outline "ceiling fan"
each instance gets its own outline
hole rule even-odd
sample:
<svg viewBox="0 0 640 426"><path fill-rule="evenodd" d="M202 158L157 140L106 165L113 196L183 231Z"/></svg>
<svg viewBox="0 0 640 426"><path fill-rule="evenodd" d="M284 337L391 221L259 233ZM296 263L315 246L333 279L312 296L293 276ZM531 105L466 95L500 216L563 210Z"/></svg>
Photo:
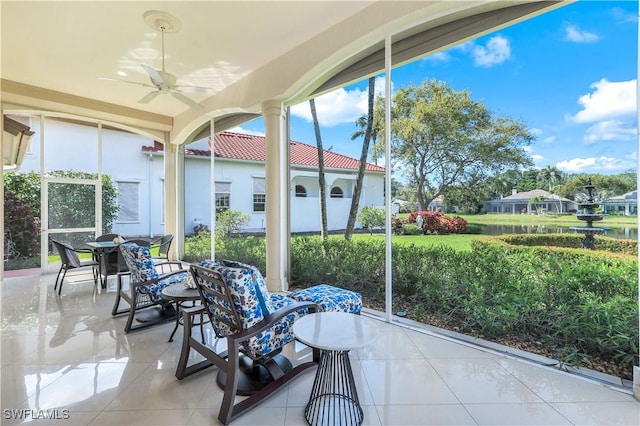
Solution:
<svg viewBox="0 0 640 426"><path fill-rule="evenodd" d="M150 102L161 94L170 95L179 101L194 109L202 109L202 106L182 93L183 89L194 92L207 93L213 90L212 88L186 85L177 85L177 79L175 75L165 71L165 60L164 37L165 32L174 33L178 31L180 27L180 22L173 16L161 11L149 11L144 14L145 21L154 29L160 32L162 37L162 69L158 70L142 63L141 65L149 76L151 84L115 78L103 77L97 77L102 80L116 81L138 85L155 89L143 97L137 102L145 104Z"/></svg>

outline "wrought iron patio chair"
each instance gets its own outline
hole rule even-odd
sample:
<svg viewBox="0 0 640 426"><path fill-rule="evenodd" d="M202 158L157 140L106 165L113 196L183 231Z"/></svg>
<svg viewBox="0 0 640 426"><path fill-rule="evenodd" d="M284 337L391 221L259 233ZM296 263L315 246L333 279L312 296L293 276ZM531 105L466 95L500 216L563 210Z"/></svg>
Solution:
<svg viewBox="0 0 640 426"><path fill-rule="evenodd" d="M157 264L152 259L149 247L126 242L119 246L121 252L129 271L117 273L117 290L112 315L128 314L127 321L124 329L126 333L148 327L152 325L172 319L176 313L171 302L164 299L162 295L162 289L171 284L183 282L189 278L189 271L182 268L181 262L165 262ZM128 308L119 309L119 305L122 299L129 304ZM160 308L150 312L147 308L152 307ZM133 324L136 318L140 324ZM128 286L124 285L124 281L128 281ZM163 274L164 270L170 270Z"/></svg>
<svg viewBox="0 0 640 426"><path fill-rule="evenodd" d="M58 289L58 295L61 294L62 287L67 271L74 269L88 268L92 268L94 282L97 289L98 283L98 270L99 264L95 259L87 260L80 260L78 253L93 253L91 250L77 249L66 243L54 240L51 240L61 259L61 266L57 275L54 290Z"/></svg>
<svg viewBox="0 0 640 426"><path fill-rule="evenodd" d="M227 424L263 400L304 371L317 365L320 351L313 349L313 359L293 367L291 362L281 354L282 347L293 340L292 324L299 316L316 310L317 304L309 302L298 302L281 295L270 295L258 270L247 267L229 267L207 260L199 265L191 265L190 271L200 293L202 306L184 309L184 327L182 351L175 375L180 380L214 365L220 369L217 378L218 385L225 390L218 416L220 422ZM226 339L226 350L217 351L192 335L192 329L202 311L208 315L217 339ZM191 349L205 357L204 361L188 365ZM249 397L235 404L236 395L244 395Z"/></svg>

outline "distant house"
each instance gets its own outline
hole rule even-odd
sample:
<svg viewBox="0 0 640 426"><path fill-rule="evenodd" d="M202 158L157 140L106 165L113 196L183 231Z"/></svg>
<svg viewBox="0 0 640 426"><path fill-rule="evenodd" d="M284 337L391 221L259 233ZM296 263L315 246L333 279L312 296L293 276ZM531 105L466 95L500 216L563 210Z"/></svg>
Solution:
<svg viewBox="0 0 640 426"><path fill-rule="evenodd" d="M486 203L485 209L488 213L509 214L518 214L539 213L543 212L550 213L562 213L577 210L577 204L573 201L548 192L544 190L537 189L532 191L520 192L514 191L511 196L492 200ZM541 199L533 204L532 199Z"/></svg>
<svg viewBox="0 0 640 426"><path fill-rule="evenodd" d="M633 216L638 214L637 205L637 190L618 196L611 197L601 202L601 209L607 214L614 214L628 216Z"/></svg>

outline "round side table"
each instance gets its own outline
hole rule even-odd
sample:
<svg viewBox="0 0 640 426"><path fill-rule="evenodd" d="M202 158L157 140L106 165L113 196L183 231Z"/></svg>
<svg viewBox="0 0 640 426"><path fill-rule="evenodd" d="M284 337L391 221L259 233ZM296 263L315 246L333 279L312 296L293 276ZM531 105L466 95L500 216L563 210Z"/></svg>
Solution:
<svg viewBox="0 0 640 426"><path fill-rule="evenodd" d="M179 325L181 324L182 314L181 309L183 302L192 302L193 305L200 300L200 295L198 289L187 288L181 283L175 283L177 284L172 284L162 289L162 295L169 301L175 302L176 318L176 323L168 341L168 342L172 342ZM200 326L203 342L204 344L203 319L204 321L202 314L200 314L200 320L199 324L193 324Z"/></svg>
<svg viewBox="0 0 640 426"><path fill-rule="evenodd" d="M305 409L305 419L309 425L362 425L364 415L358 397L348 353L352 349L365 346L375 339L378 333L378 328L374 321L358 315L339 312L319 312L302 317L293 324L293 331L297 339L303 343L321 350L319 363L309 401Z"/></svg>

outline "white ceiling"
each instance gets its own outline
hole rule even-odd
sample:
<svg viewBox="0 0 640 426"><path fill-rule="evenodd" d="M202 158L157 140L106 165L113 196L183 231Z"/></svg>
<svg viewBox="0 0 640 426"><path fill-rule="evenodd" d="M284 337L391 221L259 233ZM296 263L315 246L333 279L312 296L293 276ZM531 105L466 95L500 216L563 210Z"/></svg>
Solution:
<svg viewBox="0 0 640 426"><path fill-rule="evenodd" d="M35 86L171 116L175 116L187 107L171 97L160 96L147 106L136 102L152 89L139 86L97 79L102 76L149 83L149 77L139 64L145 64L157 69L161 68L161 35L144 22L143 13L149 10L161 10L175 16L182 24L179 32L165 35L165 70L177 76L179 84L210 87L219 91L349 16L367 7L372 2L362 1L333 3L305 1L291 2L254 1L214 2L122 2L51 2L2 1L2 78ZM200 103L208 94L188 94ZM126 77L118 76L119 71L126 72Z"/></svg>

